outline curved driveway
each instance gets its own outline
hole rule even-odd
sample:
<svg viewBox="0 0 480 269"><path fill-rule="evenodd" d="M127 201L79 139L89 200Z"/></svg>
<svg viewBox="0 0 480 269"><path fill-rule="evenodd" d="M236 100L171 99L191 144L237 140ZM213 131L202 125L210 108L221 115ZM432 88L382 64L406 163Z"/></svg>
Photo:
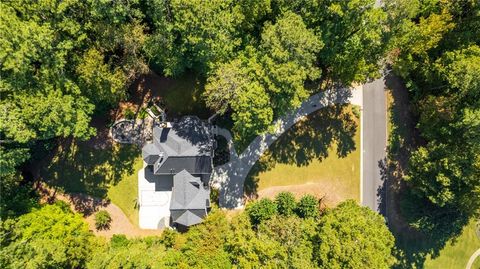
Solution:
<svg viewBox="0 0 480 269"><path fill-rule="evenodd" d="M257 161L268 148L280 135L306 116L319 109L336 104L342 104L351 103L357 105L362 105L362 90L355 90L344 88L328 90L314 95L302 103L300 107L291 113L290 112L274 122L275 129L274 133L257 136L244 151L240 155L231 157L230 162L221 166L215 167L212 179L212 185L220 189L219 204L221 208L239 208L243 206L243 201L244 181L250 170Z"/></svg>

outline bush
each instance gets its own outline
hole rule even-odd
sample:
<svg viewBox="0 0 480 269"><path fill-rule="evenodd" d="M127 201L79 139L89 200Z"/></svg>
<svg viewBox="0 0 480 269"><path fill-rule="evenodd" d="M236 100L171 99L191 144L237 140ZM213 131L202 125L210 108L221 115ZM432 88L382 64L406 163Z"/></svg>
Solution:
<svg viewBox="0 0 480 269"><path fill-rule="evenodd" d="M318 202L317 198L312 195L304 195L300 200L297 206L297 210L296 210L299 217L304 218L315 218L319 216L319 211Z"/></svg>
<svg viewBox="0 0 480 269"><path fill-rule="evenodd" d="M129 242L130 242L127 237L123 234L114 234L111 239L110 241L110 245L114 248L119 247L123 247L128 246Z"/></svg>
<svg viewBox="0 0 480 269"><path fill-rule="evenodd" d="M147 112L145 108L141 108L139 111L138 116L139 119L145 119L147 116Z"/></svg>
<svg viewBox="0 0 480 269"><path fill-rule="evenodd" d="M277 210L280 215L289 216L293 214L295 209L296 209L296 203L294 195L290 192L281 192L275 197L275 201L277 208Z"/></svg>
<svg viewBox="0 0 480 269"><path fill-rule="evenodd" d="M109 229L111 221L111 217L109 213L105 210L101 210L95 214L95 225L97 230Z"/></svg>
<svg viewBox="0 0 480 269"><path fill-rule="evenodd" d="M253 203L248 205L246 210L250 218L251 222L253 225L257 225L261 223L262 221L270 219L272 217L277 214L277 208L275 203L271 200L267 198L262 198L262 199Z"/></svg>
<svg viewBox="0 0 480 269"><path fill-rule="evenodd" d="M135 118L135 114L131 109L127 108L125 111L124 115L125 119L129 120L133 120Z"/></svg>

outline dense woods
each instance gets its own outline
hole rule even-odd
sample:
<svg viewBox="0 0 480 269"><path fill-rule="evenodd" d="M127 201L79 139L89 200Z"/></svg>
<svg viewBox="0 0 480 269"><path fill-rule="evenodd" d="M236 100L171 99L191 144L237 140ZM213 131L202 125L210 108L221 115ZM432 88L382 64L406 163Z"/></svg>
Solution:
<svg viewBox="0 0 480 269"><path fill-rule="evenodd" d="M364 83L381 76L382 70L387 69L401 77L405 82L421 140L411 154L404 179L407 184L407 193L402 201L402 212L411 227L425 234L448 239L456 235L471 217L478 217L480 205L480 4L474 0L385 0L380 7L374 5L375 0L239 0L188 1L184 0L88 0L50 1L17 0L0 2L0 194L1 238L0 263L2 268L71 268L79 267L102 268L138 267L145 268L182 267L222 268L239 267L339 268L388 268L396 262L393 256L394 239L380 216L350 200L332 209L319 210L317 199L307 196L297 202L291 194L283 193L274 200L263 199L248 205L245 212L231 218L216 209L204 223L183 234L167 230L161 238L129 239L118 235L106 243L92 236L80 215L73 213L64 204L40 205L33 183L23 177L22 165L41 151L48 151L51 140L68 137L85 140L97 134L91 123L92 117L104 113L129 97L127 89L140 75L154 71L164 76L175 78L186 73L194 73L205 79L204 101L210 109L233 120L234 137L242 139L269 131L274 119L295 108L311 95L330 87Z"/></svg>

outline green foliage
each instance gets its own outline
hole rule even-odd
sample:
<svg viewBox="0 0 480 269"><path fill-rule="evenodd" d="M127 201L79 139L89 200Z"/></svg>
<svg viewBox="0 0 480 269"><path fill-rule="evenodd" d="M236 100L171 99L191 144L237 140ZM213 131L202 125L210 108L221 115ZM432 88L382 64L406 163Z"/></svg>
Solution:
<svg viewBox="0 0 480 269"><path fill-rule="evenodd" d="M56 205L47 205L30 213L20 216L17 221L9 221L2 224L2 234L8 233L8 237L2 237L2 247L0 251L0 264L4 264L4 268L76 268L84 266L91 251L92 241L92 235L87 226L80 215L67 211Z"/></svg>
<svg viewBox="0 0 480 269"><path fill-rule="evenodd" d="M136 119L135 118L135 111L134 113L131 109L127 108L124 113L124 115L125 119L130 120Z"/></svg>
<svg viewBox="0 0 480 269"><path fill-rule="evenodd" d="M125 235L121 234L114 234L110 240L110 244L112 248L121 247L123 247L128 246L129 242L129 241Z"/></svg>
<svg viewBox="0 0 480 269"><path fill-rule="evenodd" d="M394 245L394 239L384 222L383 218L378 214L365 207L360 207L352 199L342 203L335 208L327 211L320 219L314 256L320 268L390 268L395 261L392 252Z"/></svg>
<svg viewBox="0 0 480 269"><path fill-rule="evenodd" d="M305 81L319 78L319 70L314 66L315 55L323 45L311 30L307 29L300 16L289 12L281 16L275 24L266 24L263 30L258 51L250 45L236 58L229 62L218 64L216 69L212 72L207 81L205 96L207 105L223 115L230 107L233 111L234 129L238 137L248 137L266 131L273 121L274 115L282 115L289 109L297 107L300 103L308 97L310 92L304 87Z"/></svg>
<svg viewBox="0 0 480 269"><path fill-rule="evenodd" d="M273 217L273 216L277 214L277 207L275 203L271 200L268 198L263 198L258 201L256 201L252 203L247 206L246 211L250 218L251 222L253 225L257 225L264 221L269 219Z"/></svg>
<svg viewBox="0 0 480 269"><path fill-rule="evenodd" d="M180 244L176 247L181 250L184 258L178 260L179 266L187 268L230 268L231 266L228 254L223 247L229 228L227 220L224 213L218 210L212 210L204 222L191 228L186 235L184 244Z"/></svg>
<svg viewBox="0 0 480 269"><path fill-rule="evenodd" d="M315 65L315 56L323 46L322 42L318 38L312 30L308 29L303 21L301 16L297 15L292 12L286 12L278 18L275 24L266 23L262 31L260 44L261 60L264 70L263 72L264 76L259 78L263 82L271 97L272 106L276 113L281 115L292 108L298 107L302 101L309 97L310 93L304 86L306 80L314 80L320 77L320 71Z"/></svg>
<svg viewBox="0 0 480 269"><path fill-rule="evenodd" d="M241 214L232 220L230 227L230 232L227 237L225 248L228 251L230 259L234 265L244 268L260 267L267 268L281 267L281 265L286 266L285 261L287 256L286 249L278 242L262 234L257 234L253 229L250 218L247 214Z"/></svg>
<svg viewBox="0 0 480 269"><path fill-rule="evenodd" d="M95 226L97 230L101 230L108 229L112 220L110 214L105 210L99 210L95 215Z"/></svg>
<svg viewBox="0 0 480 269"><path fill-rule="evenodd" d="M290 216L295 213L293 212L295 211L297 206L296 201L294 195L290 192L281 192L275 196L275 203L277 207L277 210L280 215L286 216Z"/></svg>
<svg viewBox="0 0 480 269"><path fill-rule="evenodd" d="M113 105L120 100L125 97L124 87L126 80L125 74L118 67L114 70L110 70L111 68L109 65L104 63L104 55L99 51L92 48L85 53L82 60L77 67L77 72L82 85L84 87L83 91L88 98L96 103L103 103L109 105Z"/></svg>
<svg viewBox="0 0 480 269"><path fill-rule="evenodd" d="M277 242L281 245L287 255L281 263L282 267L293 268L316 268L312 260L313 256L313 239L316 233L315 229L316 225L315 221L313 219L305 220L301 219L296 216L285 217L281 216L276 216L271 219L264 222L258 227L258 234L264 237Z"/></svg>
<svg viewBox="0 0 480 269"><path fill-rule="evenodd" d="M311 195L304 195L299 201L297 205L296 211L298 215L302 218L317 218L319 215L319 202L317 198Z"/></svg>
<svg viewBox="0 0 480 269"><path fill-rule="evenodd" d="M478 214L480 207L478 200L480 182L479 147L479 109L480 85L477 80L480 73L480 57L478 24L480 13L480 5L475 1L431 1L393 0L387 2L387 8L391 8L390 20L393 22L395 35L393 42L394 49L392 55L394 70L404 78L412 96L412 106L419 120L417 126L424 141L419 148L413 151L410 157L406 179L409 187L408 194L402 203L402 209L411 226L424 232L426 237L433 238L440 245L447 241L451 236L455 236L470 217Z"/></svg>
<svg viewBox="0 0 480 269"><path fill-rule="evenodd" d="M0 199L0 217L14 216L18 214L25 213L33 206L36 204L36 199L30 195L31 190L29 186L25 186L21 184L23 180L22 175L16 170L20 165L30 157L29 150L28 148L6 148L0 145L0 188L1 192Z"/></svg>
<svg viewBox="0 0 480 269"><path fill-rule="evenodd" d="M133 239L135 240L122 239L122 244L111 244L100 249L93 253L91 260L87 263L87 268L175 268L180 258L181 253L173 249L167 250L165 248L157 238L152 240L147 238L148 239Z"/></svg>
<svg viewBox="0 0 480 269"><path fill-rule="evenodd" d="M239 24L244 18L234 1L228 1L218 0L206 2L200 1L173 0L168 2L162 1L149 1L149 6L154 10L149 13L155 27L155 31L147 45L148 54L163 67L165 75L176 75L181 73L187 68L193 68L203 73L218 62L230 59L233 55L236 48L240 45L241 41L238 29Z"/></svg>
<svg viewBox="0 0 480 269"><path fill-rule="evenodd" d="M323 49L317 54L317 62L322 71L322 77L348 86L353 82L364 82L379 75L379 63L388 48L388 38L389 30L386 26L387 13L374 5L375 0L343 1L339 0L301 1L292 1L278 0L276 6L277 12L293 11L301 16L309 28L313 29L324 45Z"/></svg>

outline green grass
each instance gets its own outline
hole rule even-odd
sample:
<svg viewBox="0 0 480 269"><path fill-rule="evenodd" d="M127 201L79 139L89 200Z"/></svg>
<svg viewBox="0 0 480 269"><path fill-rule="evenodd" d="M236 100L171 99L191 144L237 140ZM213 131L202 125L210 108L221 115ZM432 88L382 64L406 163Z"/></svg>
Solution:
<svg viewBox="0 0 480 269"><path fill-rule="evenodd" d="M358 125L359 121L351 112L351 106L338 106L333 108L322 109L312 114L304 121L298 123L278 139L254 166L246 182L246 190L251 195L270 187L298 185L308 183L317 183L327 188L323 191L331 191L336 200L354 199L359 201L360 178L360 133Z"/></svg>
<svg viewBox="0 0 480 269"><path fill-rule="evenodd" d="M135 207L138 194L137 177L137 172L142 166L142 161L139 148L134 145L128 145L120 144L109 145L102 149L94 148L94 141L84 142L79 142L70 140L61 143L53 153L53 158L46 158L38 165L40 166L39 177L46 183L60 192L67 193L80 193L103 199L109 199L115 204L120 207L132 222L138 224L138 213ZM87 214L92 211L89 204L81 204L77 205ZM77 201L74 203L82 203L82 201Z"/></svg>
<svg viewBox="0 0 480 269"><path fill-rule="evenodd" d="M125 174L119 182L115 185L111 186L108 190L107 195L110 200L116 205L122 209L132 223L138 226L138 208L136 207L138 199L138 179L137 172L141 169L143 165L143 161L141 157L138 157L135 161L133 169L133 173L129 173Z"/></svg>
<svg viewBox="0 0 480 269"><path fill-rule="evenodd" d="M480 258L477 257L473 264L472 265L472 269L480 269Z"/></svg>
<svg viewBox="0 0 480 269"><path fill-rule="evenodd" d="M468 226L465 227L461 235L454 241L448 242L446 246L441 250L438 257L434 258L428 257L424 265L426 269L434 269L438 268L449 269L463 269L465 268L470 257L476 250L480 248L480 240L477 236L475 230L475 222L471 221ZM477 258L476 263L475 263L477 267L473 266L474 269L480 268L480 263Z"/></svg>

